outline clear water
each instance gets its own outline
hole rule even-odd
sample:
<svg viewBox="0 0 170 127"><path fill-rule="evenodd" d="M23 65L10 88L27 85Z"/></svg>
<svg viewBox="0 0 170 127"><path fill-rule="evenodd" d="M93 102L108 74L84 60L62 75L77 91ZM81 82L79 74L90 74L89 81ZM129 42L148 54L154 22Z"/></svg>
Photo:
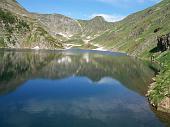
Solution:
<svg viewBox="0 0 170 127"><path fill-rule="evenodd" d="M21 50L19 51L1 50L0 53L0 127L157 127L168 126L168 120L165 120L152 110L148 103L147 98L144 96L147 90L147 87L150 82L154 72L149 68L147 64L141 61L119 53L102 52L78 50L58 51L25 51Z"/></svg>

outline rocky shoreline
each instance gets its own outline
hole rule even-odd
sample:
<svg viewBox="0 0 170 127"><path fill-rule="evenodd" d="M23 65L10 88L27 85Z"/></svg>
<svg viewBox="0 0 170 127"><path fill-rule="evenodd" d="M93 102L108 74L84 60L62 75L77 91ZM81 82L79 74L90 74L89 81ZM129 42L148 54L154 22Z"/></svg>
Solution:
<svg viewBox="0 0 170 127"><path fill-rule="evenodd" d="M154 103L150 97L151 92L153 92L154 88L157 86L155 81L154 83L153 81L153 83L149 85L149 88L146 95L148 98L149 103L155 108L156 108L157 111L166 112L166 113L170 113L170 97L166 96L163 98L165 99L163 99L158 103L156 105L155 101Z"/></svg>
<svg viewBox="0 0 170 127"><path fill-rule="evenodd" d="M164 66L160 68L160 70L158 74L153 79L153 83L150 84L148 90L147 94L145 95L147 96L149 101L151 105L157 109L159 111L170 113L170 50L169 52L170 46L170 33L163 35L159 37L157 37L157 46L155 49L154 47L155 51L152 55L150 59L157 63Z"/></svg>

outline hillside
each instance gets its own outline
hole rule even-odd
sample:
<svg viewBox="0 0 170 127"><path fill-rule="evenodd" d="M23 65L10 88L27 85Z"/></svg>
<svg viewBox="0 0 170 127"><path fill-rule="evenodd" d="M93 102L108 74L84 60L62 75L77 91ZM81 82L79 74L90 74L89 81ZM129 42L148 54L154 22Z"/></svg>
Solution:
<svg viewBox="0 0 170 127"><path fill-rule="evenodd" d="M1 33L0 31L1 40L0 38L1 47L24 47L31 48L37 46L44 48L51 48L62 47L61 43L68 45L79 45L76 47L85 48L96 48L96 45L103 48L114 51L120 51L127 52L132 55L142 56L149 57L149 52L156 44L156 37L168 33L170 30L170 0L164 0L158 4L145 10L130 15L123 20L118 22L113 23L107 22L102 17L98 16L90 20L78 20L72 19L63 15L57 14L44 14L30 13L26 10L14 0L1 0L0 4L1 14ZM4 19L6 12L8 16L8 11L10 14L9 18L13 17L17 21L12 21L8 22L5 18ZM21 31L17 28L21 26ZM155 30L159 30L155 32Z"/></svg>
<svg viewBox="0 0 170 127"><path fill-rule="evenodd" d="M106 22L102 17L95 17L94 19L87 21L89 20L76 20L65 16L60 14L43 14L31 13L29 12L25 9L15 0L1 0L0 3L0 22L1 20L0 26L1 30L0 31L0 47L2 48L6 47L11 48L32 48L37 47L45 49L53 49L60 48L67 47L67 44L70 45L70 43L74 45L80 42L83 44L79 45L83 48L89 47L85 43L84 39L88 39L93 38L100 35L104 32L111 28L113 25L113 23Z"/></svg>
<svg viewBox="0 0 170 127"><path fill-rule="evenodd" d="M29 12L25 9L15 0L1 0L0 3L0 7L1 9L5 9L16 14L23 16L29 16L30 18L30 16Z"/></svg>
<svg viewBox="0 0 170 127"><path fill-rule="evenodd" d="M0 3L0 47L3 48L35 48L33 47L40 48L44 48L53 49L60 48L64 47L62 45L57 38L52 37L42 26L33 16L23 8L14 0L1 0Z"/></svg>
<svg viewBox="0 0 170 127"><path fill-rule="evenodd" d="M116 50L119 51L127 52L130 54L140 56L147 56L150 50L156 46L157 40L157 36L163 35L169 32L170 32L170 0L163 0L163 1L156 5L147 9L128 16L124 20L115 23L115 27L109 31L106 32L102 35L96 38L91 41L93 43L99 44L107 49L114 51ZM154 32L157 28L158 30L159 31L155 32Z"/></svg>

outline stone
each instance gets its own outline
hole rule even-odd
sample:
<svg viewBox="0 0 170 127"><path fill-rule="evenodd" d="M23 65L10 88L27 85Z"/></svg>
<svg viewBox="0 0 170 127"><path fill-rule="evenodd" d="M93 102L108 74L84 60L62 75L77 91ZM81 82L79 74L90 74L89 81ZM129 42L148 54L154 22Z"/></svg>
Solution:
<svg viewBox="0 0 170 127"><path fill-rule="evenodd" d="M160 36L162 37L157 37L157 48L159 51L163 51L162 52L167 50L170 49L170 33L169 33L165 35Z"/></svg>
<svg viewBox="0 0 170 127"><path fill-rule="evenodd" d="M157 110L160 111L166 112L170 113L170 97L165 97L158 105Z"/></svg>

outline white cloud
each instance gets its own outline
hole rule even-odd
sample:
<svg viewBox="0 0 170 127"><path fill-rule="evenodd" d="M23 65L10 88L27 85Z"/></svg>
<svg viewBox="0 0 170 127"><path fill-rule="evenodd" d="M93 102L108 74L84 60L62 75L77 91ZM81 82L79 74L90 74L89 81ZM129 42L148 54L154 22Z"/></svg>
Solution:
<svg viewBox="0 0 170 127"><path fill-rule="evenodd" d="M119 21L123 19L124 17L125 19L125 16L119 15L112 14L114 15L106 14L101 14L103 13L99 14L95 13L97 14L93 14L89 17L92 18L93 18L97 16L102 16L106 21L111 22Z"/></svg>

